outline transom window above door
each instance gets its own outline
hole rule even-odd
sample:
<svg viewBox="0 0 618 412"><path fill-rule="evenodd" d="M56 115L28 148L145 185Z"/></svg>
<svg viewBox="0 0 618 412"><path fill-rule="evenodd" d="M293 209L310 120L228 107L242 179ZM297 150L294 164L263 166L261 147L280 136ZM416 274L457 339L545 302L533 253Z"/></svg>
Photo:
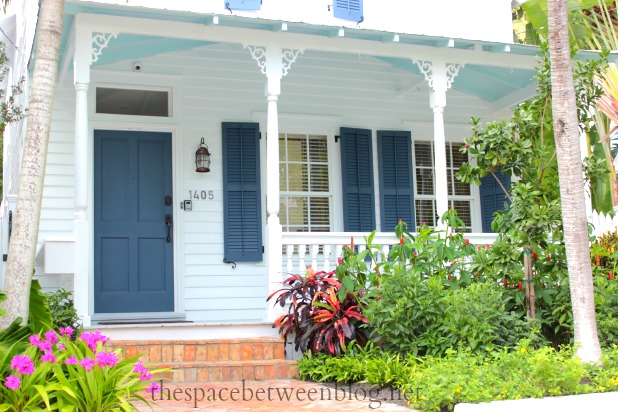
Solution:
<svg viewBox="0 0 618 412"><path fill-rule="evenodd" d="M152 90L123 88L101 87L96 87L96 113L104 114L128 115L162 117L170 117L170 95L169 91L163 90Z"/></svg>
<svg viewBox="0 0 618 412"><path fill-rule="evenodd" d="M280 219L284 231L293 232L326 232L331 231L331 217L332 195L329 177L329 167L328 140L326 135L300 134L290 134L282 133L279 135L280 171Z"/></svg>

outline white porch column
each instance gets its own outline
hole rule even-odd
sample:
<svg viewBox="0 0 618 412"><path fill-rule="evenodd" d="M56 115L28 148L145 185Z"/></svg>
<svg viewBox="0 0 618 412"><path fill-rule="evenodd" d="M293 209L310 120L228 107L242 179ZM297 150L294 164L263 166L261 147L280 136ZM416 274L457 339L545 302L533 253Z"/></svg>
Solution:
<svg viewBox="0 0 618 412"><path fill-rule="evenodd" d="M267 276L268 280L268 295L281 286L282 276L282 228L279 217L280 207L280 201L279 144L278 109L277 105L278 97L281 91L281 80L288 72L291 65L303 50L293 50L283 49L277 45L273 44L264 47L245 45L257 62L258 66L266 77L265 93L267 102L266 176L267 210L267 220L265 242ZM264 318L266 322L272 322L281 312L281 307L269 302Z"/></svg>
<svg viewBox="0 0 618 412"><path fill-rule="evenodd" d="M442 61L435 61L431 62L414 60L430 87L430 106L433 112L434 122L434 190L436 198L437 229L443 228L443 224L439 221L443 215L449 210L448 193L449 184L447 174L446 139L444 121L444 109L446 105L446 92L450 88L455 77L463 65L448 64Z"/></svg>
<svg viewBox="0 0 618 412"><path fill-rule="evenodd" d="M90 67L99 57L111 38L116 37L117 33L94 33L80 21L80 16L76 16L74 40L75 44L74 69L74 83L76 94L74 156L74 249L75 257L73 295L75 308L85 327L90 326L93 305L92 298L94 294L91 288L91 264L93 255L92 236L92 225L89 221L89 183L90 175L89 171L90 147L90 138L88 118L88 91L90 80Z"/></svg>

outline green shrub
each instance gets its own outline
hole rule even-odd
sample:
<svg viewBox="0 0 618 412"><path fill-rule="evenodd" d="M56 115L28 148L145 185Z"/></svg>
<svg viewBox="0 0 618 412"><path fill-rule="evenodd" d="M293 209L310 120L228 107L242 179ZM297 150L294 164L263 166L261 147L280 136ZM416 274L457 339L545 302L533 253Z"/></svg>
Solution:
<svg viewBox="0 0 618 412"><path fill-rule="evenodd" d="M54 292L45 293L45 303L49 308L52 318L54 330L58 331L62 328L72 327L77 333L81 328L81 323L73 302L72 296L72 292L63 289L61 289Z"/></svg>
<svg viewBox="0 0 618 412"><path fill-rule="evenodd" d="M606 351L601 363L597 365L583 365L574 355L574 349L567 347L556 350L551 347L532 348L530 340L523 340L512 350L503 349L480 355L466 350L448 350L444 356L419 358L378 351L373 346L366 349L353 348L342 357L312 356L306 354L299 364L301 378L321 382L334 381L343 382L362 381L381 386L392 386L402 391L410 405L423 411L451 411L456 403L465 402L475 403L509 399L536 398L561 395L613 391L618 390L618 347L614 346Z"/></svg>

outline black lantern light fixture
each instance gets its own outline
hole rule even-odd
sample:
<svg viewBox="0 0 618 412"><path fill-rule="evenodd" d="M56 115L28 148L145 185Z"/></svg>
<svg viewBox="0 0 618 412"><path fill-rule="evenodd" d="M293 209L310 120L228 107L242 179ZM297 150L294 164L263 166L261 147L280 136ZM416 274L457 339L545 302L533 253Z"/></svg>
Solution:
<svg viewBox="0 0 618 412"><path fill-rule="evenodd" d="M201 138L200 144L195 154L196 172L202 173L210 171L210 166L211 162L210 153L207 146L204 141L204 138Z"/></svg>

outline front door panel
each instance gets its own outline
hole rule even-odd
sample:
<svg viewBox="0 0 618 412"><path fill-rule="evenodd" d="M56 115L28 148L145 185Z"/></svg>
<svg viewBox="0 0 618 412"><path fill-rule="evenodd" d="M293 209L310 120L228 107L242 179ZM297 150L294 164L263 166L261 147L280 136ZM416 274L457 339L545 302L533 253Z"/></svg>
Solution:
<svg viewBox="0 0 618 412"><path fill-rule="evenodd" d="M172 204L166 205L165 198L172 195L171 133L121 131L109 131L97 130L94 135L95 149L94 163L95 171L94 203L95 291L95 313L170 312L174 310L173 265L173 237Z"/></svg>

